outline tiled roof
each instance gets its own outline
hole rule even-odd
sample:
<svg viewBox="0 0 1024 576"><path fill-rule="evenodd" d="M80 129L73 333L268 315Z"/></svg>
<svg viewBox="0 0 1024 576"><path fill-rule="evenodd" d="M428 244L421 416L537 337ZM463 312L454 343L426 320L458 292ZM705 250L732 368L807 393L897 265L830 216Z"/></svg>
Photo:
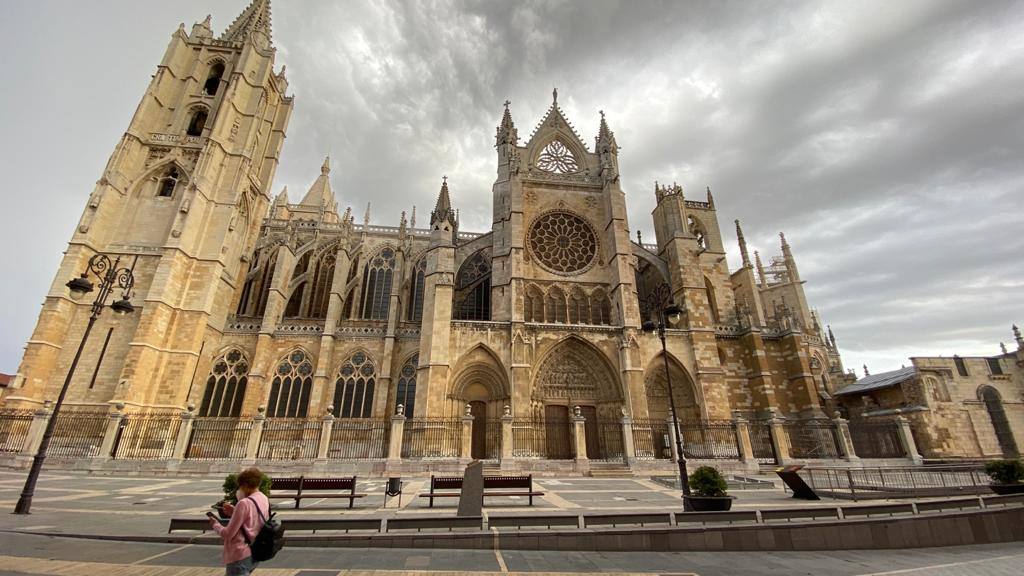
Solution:
<svg viewBox="0 0 1024 576"><path fill-rule="evenodd" d="M913 378L917 375L917 370L915 366L911 366L896 370L867 376L835 392L837 396L843 396L861 393L893 386Z"/></svg>

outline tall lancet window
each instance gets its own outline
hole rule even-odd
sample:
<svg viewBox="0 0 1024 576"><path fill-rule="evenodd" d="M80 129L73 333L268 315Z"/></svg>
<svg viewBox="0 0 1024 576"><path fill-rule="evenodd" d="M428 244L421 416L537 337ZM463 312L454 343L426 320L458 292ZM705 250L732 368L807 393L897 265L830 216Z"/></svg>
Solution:
<svg viewBox="0 0 1024 576"><path fill-rule="evenodd" d="M396 411L398 405L402 405L404 409L404 415L408 418L414 417L415 411L416 381L418 363L418 355L415 355L406 361L401 370L396 391L395 407Z"/></svg>
<svg viewBox="0 0 1024 576"><path fill-rule="evenodd" d="M312 384L313 364L308 355L302 350L295 350L278 363L272 383L270 394L267 404L267 416L272 417L306 417Z"/></svg>
<svg viewBox="0 0 1024 576"><path fill-rule="evenodd" d="M231 349L214 360L206 386L198 415L205 417L236 417L240 415L245 395L249 365L243 354L238 349Z"/></svg>
<svg viewBox="0 0 1024 576"><path fill-rule="evenodd" d="M421 258L414 266L410 283L410 292L408 316L408 320L412 322L420 322L422 318L424 292L425 274L425 258Z"/></svg>
<svg viewBox="0 0 1024 576"><path fill-rule="evenodd" d="M387 320L388 316L393 275L395 263L395 253L392 248L386 247L373 257L369 259L365 265L364 270L362 301L362 318L369 320Z"/></svg>
<svg viewBox="0 0 1024 576"><path fill-rule="evenodd" d="M178 167L171 165L159 180L158 190L157 195L160 197L173 197L175 190L180 179L180 173L177 168Z"/></svg>
<svg viewBox="0 0 1024 576"><path fill-rule="evenodd" d="M372 415L376 376L376 368L372 360L364 352L360 351L353 354L340 368L333 398L334 415L341 418L368 418Z"/></svg>
<svg viewBox="0 0 1024 576"><path fill-rule="evenodd" d="M490 250L482 249L468 258L460 268L456 281L454 300L454 318L461 320L491 320L490 296L491 280L491 269Z"/></svg>

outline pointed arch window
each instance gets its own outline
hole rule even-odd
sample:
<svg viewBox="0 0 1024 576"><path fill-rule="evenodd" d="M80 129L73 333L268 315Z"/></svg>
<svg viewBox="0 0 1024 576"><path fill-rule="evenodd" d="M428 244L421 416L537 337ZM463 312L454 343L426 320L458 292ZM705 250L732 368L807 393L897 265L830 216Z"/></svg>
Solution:
<svg viewBox="0 0 1024 576"><path fill-rule="evenodd" d="M575 157L571 151L562 141L555 139L545 146L537 158L536 165L540 170L551 173L558 174L571 174L579 171L578 163Z"/></svg>
<svg viewBox="0 0 1024 576"><path fill-rule="evenodd" d="M414 322L420 322L422 318L425 278L425 258L421 258L417 262L413 269L410 290L411 290L409 303L408 320Z"/></svg>
<svg viewBox="0 0 1024 576"><path fill-rule="evenodd" d="M180 173L177 167L171 164L164 173L164 175L159 178L159 182L157 194L158 197L173 197L175 190L180 179Z"/></svg>
<svg viewBox="0 0 1024 576"><path fill-rule="evenodd" d="M270 394L267 404L267 417L306 417L312 384L313 363L307 354L301 350L295 350L278 363L272 383Z"/></svg>
<svg viewBox="0 0 1024 576"><path fill-rule="evenodd" d="M524 299L525 311L524 318L526 322L544 322L544 300L543 295L538 288L530 285L527 289Z"/></svg>
<svg viewBox="0 0 1024 576"><path fill-rule="evenodd" d="M225 70L224 64L218 60L211 67L206 81L204 84L203 93L206 95L212 96L216 95L219 89L221 79Z"/></svg>
<svg viewBox="0 0 1024 576"><path fill-rule="evenodd" d="M376 368L372 360L363 352L359 351L355 353L341 366L335 388L333 399L333 412L336 417L343 418L368 418L372 416L374 391L376 378Z"/></svg>
<svg viewBox="0 0 1024 576"><path fill-rule="evenodd" d="M603 289L596 289L590 296L591 324L598 325L611 325L610 299Z"/></svg>
<svg viewBox="0 0 1024 576"><path fill-rule="evenodd" d="M416 381L418 363L418 355L415 355L406 361L402 368L400 373L396 392L395 409L397 412L397 406L402 405L404 409L404 415L408 418L414 417L415 411Z"/></svg>
<svg viewBox="0 0 1024 576"><path fill-rule="evenodd" d="M335 268L336 258L333 253L326 252L317 260L313 276L313 285L309 303L309 310L307 316L311 318L326 318Z"/></svg>
<svg viewBox="0 0 1024 576"><path fill-rule="evenodd" d="M991 386L985 385L980 390L980 395L990 418L999 446L1005 458L1015 458L1019 456L1019 450L1008 420L1001 398L997 390Z"/></svg>
<svg viewBox="0 0 1024 576"><path fill-rule="evenodd" d="M720 323L720 318L715 289L709 278L705 275L704 279L706 294L711 316L711 320L715 323Z"/></svg>
<svg viewBox="0 0 1024 576"><path fill-rule="evenodd" d="M208 114L205 109L199 108L193 112L186 131L186 136L201 136L207 120Z"/></svg>
<svg viewBox="0 0 1024 576"><path fill-rule="evenodd" d="M306 287L306 283L301 281L293 290L285 309L284 314L284 318L294 318L300 316L303 298Z"/></svg>
<svg viewBox="0 0 1024 576"><path fill-rule="evenodd" d="M491 265L490 252L487 248L475 253L466 260L460 268L456 280L454 299L454 317L458 320L480 320L487 321L491 319L490 289L491 285Z"/></svg>
<svg viewBox="0 0 1024 576"><path fill-rule="evenodd" d="M220 356L214 361L209 375L198 415L205 417L236 417L240 415L245 395L249 365L243 354L238 349L231 349Z"/></svg>
<svg viewBox="0 0 1024 576"><path fill-rule="evenodd" d="M389 247L385 247L365 263L364 272L362 302L362 318L369 320L387 320L388 316L395 261L395 251Z"/></svg>
<svg viewBox="0 0 1024 576"><path fill-rule="evenodd" d="M276 266L277 252L275 248L268 256L262 256L263 264L257 264L255 273L250 272L250 277L247 281L236 313L242 315L263 316L269 294L271 280Z"/></svg>
<svg viewBox="0 0 1024 576"><path fill-rule="evenodd" d="M561 289L553 286L548 292L546 300L545 311L545 320L549 323L567 323L566 306L565 296Z"/></svg>

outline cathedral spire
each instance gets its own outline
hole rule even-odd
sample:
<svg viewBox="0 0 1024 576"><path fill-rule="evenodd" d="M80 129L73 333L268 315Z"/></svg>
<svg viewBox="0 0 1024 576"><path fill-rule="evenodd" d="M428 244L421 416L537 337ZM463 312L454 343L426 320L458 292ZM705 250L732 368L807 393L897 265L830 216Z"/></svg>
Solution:
<svg viewBox="0 0 1024 576"><path fill-rule="evenodd" d="M614 134L609 128L606 120L604 110L599 111L600 117L600 121L599 132L596 141L598 150L600 153L602 145L608 145L613 152L617 152L618 149Z"/></svg>
<svg viewBox="0 0 1024 576"><path fill-rule="evenodd" d="M762 288L766 286L766 280L764 268L758 251L756 249L754 252L755 258L756 268L758 275L759 283Z"/></svg>
<svg viewBox="0 0 1024 576"><path fill-rule="evenodd" d="M785 238L784 233L780 232L781 247L786 268L791 282L801 282L800 277L789 245Z"/></svg>
<svg viewBox="0 0 1024 576"><path fill-rule="evenodd" d="M828 325L827 328L828 338L832 348L835 349L836 347L836 341L830 325Z"/></svg>
<svg viewBox="0 0 1024 576"><path fill-rule="evenodd" d="M443 182L438 197L435 208L431 215L431 225L447 220L452 223L457 223L457 217L455 213L452 209L447 181L447 176L443 176Z"/></svg>
<svg viewBox="0 0 1024 576"><path fill-rule="evenodd" d="M335 203L334 194L329 181L330 168L329 157L326 156L321 168L321 174L315 181L299 204L309 206L322 206L330 210L335 210Z"/></svg>
<svg viewBox="0 0 1024 576"><path fill-rule="evenodd" d="M272 39L270 0L253 0L223 33L220 39L225 41L238 42L244 42L251 34L263 36L268 47L270 46Z"/></svg>
<svg viewBox="0 0 1024 576"><path fill-rule="evenodd" d="M737 238L741 254L743 267L750 268L751 264L748 253L746 241L741 228L740 222L737 218L735 222Z"/></svg>
<svg viewBox="0 0 1024 576"><path fill-rule="evenodd" d="M504 103L504 111L500 125L496 128L496 146L500 146L504 144L510 144L514 146L518 144L518 137L517 130L512 119L509 107L511 103L508 99Z"/></svg>
<svg viewBox="0 0 1024 576"><path fill-rule="evenodd" d="M708 185L706 189L707 193L707 202L709 206L712 210L715 209L715 205L713 197L709 186Z"/></svg>

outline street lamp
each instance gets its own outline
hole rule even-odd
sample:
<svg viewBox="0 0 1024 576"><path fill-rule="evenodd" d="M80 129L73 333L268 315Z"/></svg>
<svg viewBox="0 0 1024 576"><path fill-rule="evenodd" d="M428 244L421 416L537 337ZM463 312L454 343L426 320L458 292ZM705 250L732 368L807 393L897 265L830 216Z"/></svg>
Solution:
<svg viewBox="0 0 1024 576"><path fill-rule="evenodd" d="M122 316L132 313L134 309L129 300L134 281L133 271L134 261L131 268L118 268L120 255L112 263L109 257L103 254L97 254L90 258L86 271L66 284L72 298L77 301L95 289L88 276L91 271L99 280L99 290L91 308L89 320L46 427L21 494L14 511L15 514L29 514L36 483L44 462L58 416L86 342L93 326L106 304L107 297L114 289L119 288L123 290L121 299L114 302L110 307L115 314Z"/></svg>
<svg viewBox="0 0 1024 576"><path fill-rule="evenodd" d="M683 496L690 496L685 456L682 449L681 432L675 403L666 345L665 331L669 323L675 325L681 318L683 310L672 302L671 287L666 283L662 283L651 292L645 299L646 309L656 311L658 315L658 322L649 320L642 323L642 330L646 332L656 332L661 342L665 370L672 417L672 422L675 440L675 450Z"/></svg>

